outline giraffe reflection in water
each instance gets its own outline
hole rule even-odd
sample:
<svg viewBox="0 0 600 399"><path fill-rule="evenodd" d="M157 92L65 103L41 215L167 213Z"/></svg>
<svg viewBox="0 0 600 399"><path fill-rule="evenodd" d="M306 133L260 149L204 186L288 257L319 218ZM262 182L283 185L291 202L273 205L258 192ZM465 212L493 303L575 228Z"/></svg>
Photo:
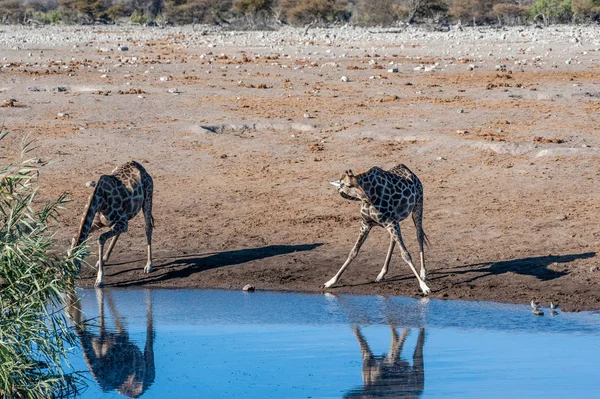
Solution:
<svg viewBox="0 0 600 399"><path fill-rule="evenodd" d="M359 343L363 362L362 373L364 387L353 390L343 397L348 398L398 398L407 399L420 397L424 389L424 371L423 350L425 339L424 328L420 328L413 356L413 362L412 366L406 361L401 358L402 349L411 329L404 328L400 336L395 326L391 324L391 340L389 354L381 356L374 356L368 343L358 326L352 328Z"/></svg>
<svg viewBox="0 0 600 399"><path fill-rule="evenodd" d="M155 378L154 352L153 351L154 337L152 307L150 292L146 291L147 320L146 331L146 341L143 353L137 345L131 341L123 319L118 312L111 294L100 289L96 289L96 297L99 309L99 326L96 332L92 332L87 322L83 319L79 300L76 295L70 298L69 305L69 312L74 321L85 361L93 377L103 392L115 391L127 397L136 398L142 396L147 389L151 386ZM105 318L105 299L114 318L115 330L107 329Z"/></svg>

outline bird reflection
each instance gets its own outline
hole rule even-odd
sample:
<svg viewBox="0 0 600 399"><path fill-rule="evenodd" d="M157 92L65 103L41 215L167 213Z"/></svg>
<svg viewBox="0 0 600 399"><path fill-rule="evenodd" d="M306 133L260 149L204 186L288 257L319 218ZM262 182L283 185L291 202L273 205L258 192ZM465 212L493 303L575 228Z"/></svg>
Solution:
<svg viewBox="0 0 600 399"><path fill-rule="evenodd" d="M400 357L406 339L412 329L404 328L399 336L395 326L391 324L391 341L388 355L379 356L373 355L368 343L358 326L352 328L359 343L363 362L362 371L364 387L353 390L343 397L348 398L400 398L407 399L420 397L424 389L424 372L423 349L425 338L424 328L420 328L414 353L412 366Z"/></svg>
<svg viewBox="0 0 600 399"><path fill-rule="evenodd" d="M147 322L146 335L146 342L143 353L130 339L123 318L119 315L111 294L100 289L96 289L96 297L99 309L99 327L97 332L92 332L88 323L83 319L79 299L74 293L69 296L69 312L75 324L78 337L80 341L85 361L93 377L104 392L116 391L125 396L133 398L140 397L153 384L155 377L155 368L153 347L154 337L152 307L150 292L146 291ZM115 330L108 330L105 321L105 299L114 318Z"/></svg>

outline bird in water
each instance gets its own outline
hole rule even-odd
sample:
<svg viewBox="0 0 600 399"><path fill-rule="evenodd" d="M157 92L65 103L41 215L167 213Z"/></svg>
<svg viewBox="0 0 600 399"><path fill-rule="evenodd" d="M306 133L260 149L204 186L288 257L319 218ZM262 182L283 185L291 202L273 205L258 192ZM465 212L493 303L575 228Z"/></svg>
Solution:
<svg viewBox="0 0 600 399"><path fill-rule="evenodd" d="M537 301L534 299L532 299L530 304L533 309L532 312L535 315L541 316L545 314L544 313L539 307L539 301Z"/></svg>
<svg viewBox="0 0 600 399"><path fill-rule="evenodd" d="M557 310L559 307L559 303L557 300L556 302L552 301L550 303L550 307L553 315L558 313Z"/></svg>

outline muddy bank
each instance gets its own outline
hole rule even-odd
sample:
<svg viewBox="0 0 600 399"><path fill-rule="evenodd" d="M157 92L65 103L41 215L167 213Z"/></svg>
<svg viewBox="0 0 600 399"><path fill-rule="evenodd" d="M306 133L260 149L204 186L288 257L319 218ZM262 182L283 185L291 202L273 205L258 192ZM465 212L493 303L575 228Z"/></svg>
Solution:
<svg viewBox="0 0 600 399"><path fill-rule="evenodd" d="M82 28L1 29L3 61L0 77L0 115L10 135L1 151L9 153L26 133L40 144L35 157L54 161L40 175L41 192L48 199L68 190L73 201L61 217L58 237L66 247L75 233L90 189L84 185L132 158L142 163L155 179L155 273L142 275L145 248L142 217L135 218L117 245L106 275L106 285L150 284L167 287L214 287L239 289L249 282L261 289L315 291L337 271L351 249L359 229L357 204L343 200L328 183L347 169L390 168L399 163L407 164L422 180L425 192L424 228L433 244L426 254L433 297L479 299L526 303L536 296L545 304L552 298L570 309L600 309L600 275L596 253L600 246L598 172L600 97L597 39L592 28L512 29L436 33L414 30L393 34L354 29L281 31L273 33L121 28L117 26L91 33ZM394 256L387 281L375 284L389 241L383 230L374 231L334 292L346 292L415 295L418 284L398 254ZM414 228L408 220L401 225L408 248L417 259ZM86 270L80 284L92 285L91 270Z"/></svg>

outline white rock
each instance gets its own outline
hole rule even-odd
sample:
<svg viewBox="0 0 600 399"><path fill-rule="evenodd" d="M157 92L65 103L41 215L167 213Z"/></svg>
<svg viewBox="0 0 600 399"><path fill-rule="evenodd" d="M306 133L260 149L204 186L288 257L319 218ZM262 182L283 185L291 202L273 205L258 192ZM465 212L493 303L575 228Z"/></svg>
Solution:
<svg viewBox="0 0 600 399"><path fill-rule="evenodd" d="M346 76L342 76L340 80L343 82L348 82L351 80Z"/></svg>

